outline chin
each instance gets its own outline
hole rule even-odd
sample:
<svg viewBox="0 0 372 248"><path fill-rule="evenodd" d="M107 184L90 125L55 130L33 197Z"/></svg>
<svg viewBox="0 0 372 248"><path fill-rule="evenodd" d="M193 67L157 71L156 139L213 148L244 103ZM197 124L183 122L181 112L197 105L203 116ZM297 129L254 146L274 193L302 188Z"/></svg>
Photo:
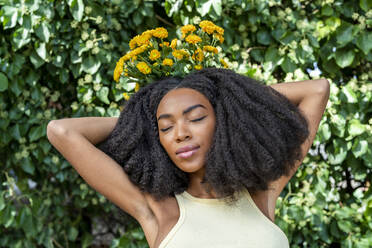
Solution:
<svg viewBox="0 0 372 248"><path fill-rule="evenodd" d="M183 163L183 164L178 166L177 164L178 168L179 168L183 171L189 173L194 173L202 169L204 169L202 168L204 167L199 164L191 164Z"/></svg>

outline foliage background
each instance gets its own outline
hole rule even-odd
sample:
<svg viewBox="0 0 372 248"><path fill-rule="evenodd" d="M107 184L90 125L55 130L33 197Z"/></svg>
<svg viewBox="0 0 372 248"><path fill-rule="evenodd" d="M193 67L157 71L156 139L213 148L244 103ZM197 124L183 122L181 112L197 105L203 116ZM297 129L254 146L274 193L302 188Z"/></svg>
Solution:
<svg viewBox="0 0 372 248"><path fill-rule="evenodd" d="M162 26L169 30L171 38L175 37L177 26L192 23L196 24L202 19L211 20L225 29L225 41L222 46L233 68L244 74L270 84L287 81L325 77L331 81L331 97L312 148L298 172L285 189L278 201L276 222L288 236L292 247L372 247L372 218L371 171L372 167L371 106L372 0L213 0L184 1L180 0L150 1L132 0L123 1L85 0L38 0L22 1L0 0L0 167L0 247L96 247L103 245L114 247L149 247L137 222L93 191L47 141L45 128L49 120L66 117L91 116L117 116L123 92L133 93L133 84L115 84L112 77L116 61L129 49L128 42L135 35L147 29Z"/></svg>

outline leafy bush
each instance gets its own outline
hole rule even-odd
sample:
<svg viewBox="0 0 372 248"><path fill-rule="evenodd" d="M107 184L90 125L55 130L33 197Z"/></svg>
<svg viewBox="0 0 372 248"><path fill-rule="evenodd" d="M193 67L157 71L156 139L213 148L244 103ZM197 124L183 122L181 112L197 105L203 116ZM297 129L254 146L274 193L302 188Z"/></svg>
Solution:
<svg viewBox="0 0 372 248"><path fill-rule="evenodd" d="M372 167L371 134L372 87L371 78L372 18L371 1L334 0L316 1L298 0L286 1L274 0L242 1L238 0L196 1L168 0L164 2L131 0L125 1L82 0L52 1L41 0L23 1L2 0L0 14L1 29L0 44L0 160L2 169L0 175L0 247L94 247L105 243L115 247L148 247L142 231L135 220L123 213L86 185L74 170L51 146L46 138L45 128L48 120L66 117L89 116L118 116L123 92L134 93L132 84L115 84L112 77L116 61L129 49L128 42L135 35L147 29L162 26L167 27L171 37L176 37L176 26L192 23L196 24L202 19L209 19L225 29L225 41L222 47L230 61L230 65L240 72L270 84L287 81L326 77L332 82L330 100L312 148L299 170L283 192L277 203L277 223L287 235L292 247L372 247L372 218L371 171Z"/></svg>

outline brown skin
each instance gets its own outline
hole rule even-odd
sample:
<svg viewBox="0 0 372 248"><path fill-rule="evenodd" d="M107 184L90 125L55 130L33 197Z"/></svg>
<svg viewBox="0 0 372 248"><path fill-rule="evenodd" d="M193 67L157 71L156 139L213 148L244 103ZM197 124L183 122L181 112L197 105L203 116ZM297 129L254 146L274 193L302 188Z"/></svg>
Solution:
<svg viewBox="0 0 372 248"><path fill-rule="evenodd" d="M206 154L211 146L215 129L216 119L213 107L209 101L204 95L197 91L189 88L179 88L170 91L163 97L158 106L156 117L158 121L159 137L161 145L163 146L170 158L179 169L188 173L190 181L187 192L196 197L203 198L217 198L213 190L209 194L201 182L205 172L205 160ZM182 158L176 154L177 149L188 145L196 145L200 147L194 155L188 158ZM183 111L190 107L200 104L205 107L195 107L189 112L183 115Z"/></svg>

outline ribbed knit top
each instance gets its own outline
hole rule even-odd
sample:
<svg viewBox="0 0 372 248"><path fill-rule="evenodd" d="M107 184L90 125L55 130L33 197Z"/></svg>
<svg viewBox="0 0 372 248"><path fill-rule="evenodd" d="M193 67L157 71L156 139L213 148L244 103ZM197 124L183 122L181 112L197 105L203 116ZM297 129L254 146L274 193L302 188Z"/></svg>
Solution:
<svg viewBox="0 0 372 248"><path fill-rule="evenodd" d="M254 202L248 190L246 188L238 197L238 201L233 205L229 205L221 199L212 199L198 198L193 196L186 191L175 196L180 210L180 217L175 225L161 243L158 248L188 248L192 247L211 248L289 248L289 243L287 238L283 231L269 219L264 215Z"/></svg>

